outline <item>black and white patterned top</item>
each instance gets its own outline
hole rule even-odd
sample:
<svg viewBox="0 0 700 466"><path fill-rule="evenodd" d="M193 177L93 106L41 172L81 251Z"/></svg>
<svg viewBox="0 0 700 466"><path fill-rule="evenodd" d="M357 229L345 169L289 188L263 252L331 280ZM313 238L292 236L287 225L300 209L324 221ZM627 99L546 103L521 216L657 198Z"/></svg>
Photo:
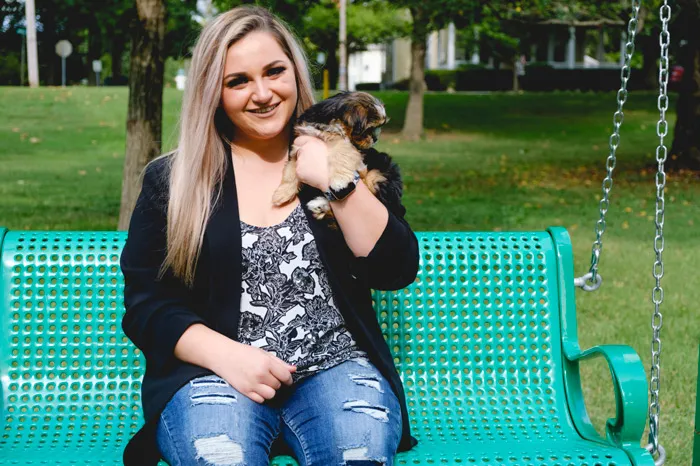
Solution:
<svg viewBox="0 0 700 466"><path fill-rule="evenodd" d="M324 266L319 257L315 241L300 203L282 223L267 227L252 226L241 221L242 249L242 278L241 315L239 327L239 341L268 351L286 362L298 366L292 378L297 381L315 372L327 369L353 358L367 358L366 354L358 349L356 343L345 326L344 320L334 301Z"/></svg>

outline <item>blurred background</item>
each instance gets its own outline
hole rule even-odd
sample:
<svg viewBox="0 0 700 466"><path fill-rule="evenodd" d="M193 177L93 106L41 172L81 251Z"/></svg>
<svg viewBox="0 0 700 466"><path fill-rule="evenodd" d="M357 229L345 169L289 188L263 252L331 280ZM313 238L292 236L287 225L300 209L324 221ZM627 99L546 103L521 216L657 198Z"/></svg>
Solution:
<svg viewBox="0 0 700 466"><path fill-rule="evenodd" d="M510 231L541 230L551 225L565 226L573 239L576 277L588 271L607 167L614 167L600 267L605 283L597 293L577 293L581 346L609 343L629 344L636 349L649 369L653 278L658 156L665 152L665 259L661 415L661 438L673 466L691 464L700 319L700 284L695 266L700 261L700 4L697 0L670 0L671 15L661 14L663 1L630 1L320 0L270 0L258 2L282 17L298 35L309 58L319 99L338 90L366 90L381 98L391 119L378 142L401 166L407 217L415 231L444 230ZM179 111L192 47L203 24L219 12L246 2L225 0L0 0L0 227L28 230L113 230L127 227L144 164L176 146ZM584 368L587 407L600 432L614 412L615 401L607 366L596 361Z"/></svg>

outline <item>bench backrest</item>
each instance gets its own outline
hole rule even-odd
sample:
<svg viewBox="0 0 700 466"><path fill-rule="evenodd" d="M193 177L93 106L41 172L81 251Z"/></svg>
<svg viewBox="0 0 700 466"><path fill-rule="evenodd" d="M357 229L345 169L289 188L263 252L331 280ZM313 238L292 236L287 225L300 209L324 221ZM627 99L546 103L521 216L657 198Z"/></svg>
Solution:
<svg viewBox="0 0 700 466"><path fill-rule="evenodd" d="M562 372L559 274L557 252L552 235L545 231L508 233L418 233L421 253L421 269L416 280L409 288L396 292L374 292L375 308L404 382L414 436L436 440L492 441L553 440L566 437L573 430L566 403ZM562 240L568 241L568 237L562 229L556 229ZM563 244L563 249L570 254L570 244ZM575 323L570 321L570 330L575 332Z"/></svg>
<svg viewBox="0 0 700 466"><path fill-rule="evenodd" d="M415 436L437 440L457 437L473 441L557 439L571 429L562 382L559 288L555 242L549 232L521 233L454 233L418 233L421 253L421 270L414 284L398 292L374 292L375 309L405 384ZM47 443L70 448L120 449L141 424L140 387L144 364L140 353L121 331L123 281L118 261L126 235L120 232L7 232L2 243L0 290L0 422L3 432L0 449L21 445L28 450Z"/></svg>

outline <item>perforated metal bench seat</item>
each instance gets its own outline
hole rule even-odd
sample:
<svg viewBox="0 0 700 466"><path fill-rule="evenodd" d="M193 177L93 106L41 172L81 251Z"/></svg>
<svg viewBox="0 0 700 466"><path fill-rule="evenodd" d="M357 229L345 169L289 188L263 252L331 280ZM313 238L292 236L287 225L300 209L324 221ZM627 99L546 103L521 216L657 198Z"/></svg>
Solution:
<svg viewBox="0 0 700 466"><path fill-rule="evenodd" d="M634 350L625 346L601 346L582 352L577 344L571 244L565 229L554 228L541 232L493 233L417 232L421 247L421 271L412 286L397 292L372 292L378 318L404 381L413 432L420 444L411 451L397 455L398 465L626 465L654 465L652 457L639 445L647 417L647 384L643 367ZM0 465L118 465L125 444L143 423L140 405L140 384L144 369L143 356L121 332L123 281L118 262L126 234L119 232L10 232L0 229L2 264L0 287L0 424ZM597 356L607 358L613 375L617 404L616 418L607 421L607 439L598 436L588 420L582 396L578 368L579 360ZM288 456L274 459L274 465L296 464Z"/></svg>

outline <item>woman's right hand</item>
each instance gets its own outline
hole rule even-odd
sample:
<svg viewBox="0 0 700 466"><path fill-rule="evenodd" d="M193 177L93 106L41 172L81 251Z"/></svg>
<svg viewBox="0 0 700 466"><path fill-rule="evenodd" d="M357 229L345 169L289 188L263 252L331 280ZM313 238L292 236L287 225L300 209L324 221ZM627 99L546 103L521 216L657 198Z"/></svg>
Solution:
<svg viewBox="0 0 700 466"><path fill-rule="evenodd" d="M230 344L221 352L216 364L212 369L216 374L225 380L238 391L257 403L261 403L274 397L277 391L283 384L292 385L292 375L296 370L296 366L289 365L271 353L256 347L230 340Z"/></svg>

